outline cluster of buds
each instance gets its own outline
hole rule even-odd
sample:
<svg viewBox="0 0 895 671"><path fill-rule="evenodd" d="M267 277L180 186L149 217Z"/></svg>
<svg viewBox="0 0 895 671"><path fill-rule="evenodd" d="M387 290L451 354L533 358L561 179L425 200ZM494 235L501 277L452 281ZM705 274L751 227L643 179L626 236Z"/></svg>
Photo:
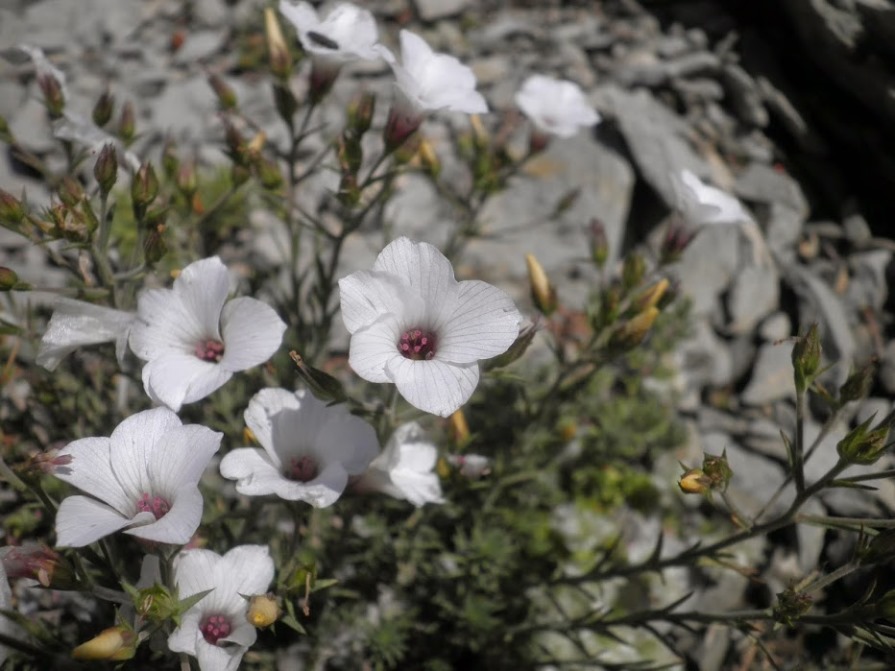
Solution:
<svg viewBox="0 0 895 671"><path fill-rule="evenodd" d="M777 594L777 602L773 608L773 616L776 621L787 626L791 626L810 610L813 603L812 597L808 594L799 590L794 587L790 587L785 590Z"/></svg>
<svg viewBox="0 0 895 671"><path fill-rule="evenodd" d="M21 546L8 546L0 549L0 562L9 578L25 578L37 580L40 585L46 588L62 590L68 590L77 588L77 580L72 566L56 551L44 545L25 545Z"/></svg>
<svg viewBox="0 0 895 671"><path fill-rule="evenodd" d="M684 467L685 471L678 482L680 489L686 494L710 494L715 491L725 492L733 475L728 463L725 451L721 456L705 454L702 467L689 469Z"/></svg>
<svg viewBox="0 0 895 671"><path fill-rule="evenodd" d="M661 278L636 294L631 298L627 308L622 315L623 319L616 325L609 341L610 348L625 351L633 348L642 343L651 330L662 309L673 297L673 293L669 292L671 285L667 278ZM641 261L626 262L622 280L622 291L635 287L642 281L645 271ZM608 323L614 323L617 315L617 294L615 301L609 300L604 302L609 312L601 316Z"/></svg>
<svg viewBox="0 0 895 671"><path fill-rule="evenodd" d="M895 425L895 412L892 412L877 424L871 428L875 415L869 418L850 431L837 445L837 451L841 460L847 464L870 465L877 462L894 443L887 442L891 428Z"/></svg>

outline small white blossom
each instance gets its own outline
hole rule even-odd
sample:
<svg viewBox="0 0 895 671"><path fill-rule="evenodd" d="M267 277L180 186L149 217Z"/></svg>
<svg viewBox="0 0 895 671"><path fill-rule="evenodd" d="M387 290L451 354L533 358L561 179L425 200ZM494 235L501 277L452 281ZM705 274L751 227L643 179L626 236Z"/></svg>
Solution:
<svg viewBox="0 0 895 671"><path fill-rule="evenodd" d="M719 189L706 184L690 170L684 169L679 173L679 177L674 182L677 194L678 207L687 223L693 226L720 224L734 224L751 222L752 218L746 211L738 199Z"/></svg>
<svg viewBox="0 0 895 671"><path fill-rule="evenodd" d="M118 360L122 361L127 348L129 330L136 317L133 313L125 312L76 300L61 298L56 302L54 311L46 331L41 340L36 362L51 371L55 369L63 358L79 347L115 341Z"/></svg>
<svg viewBox="0 0 895 671"><path fill-rule="evenodd" d="M342 494L350 476L362 474L379 452L379 445L373 426L351 414L345 405L329 406L305 390L293 392L285 389L266 388L260 391L252 398L245 413L246 423L263 449L238 448L225 455L220 466L222 477L237 480L236 491L251 496L274 494L284 499L304 501L316 507L326 507L333 504Z"/></svg>
<svg viewBox="0 0 895 671"><path fill-rule="evenodd" d="M373 491L380 492L399 499L406 500L418 507L428 503L444 503L439 477L434 471L437 460L437 448L426 437L421 427L415 421L398 427L379 456L374 459L369 468L353 486L359 491Z"/></svg>
<svg viewBox="0 0 895 671"><path fill-rule="evenodd" d="M537 74L527 78L515 97L516 104L541 132L562 137L571 137L582 127L589 127L601 120L596 111L591 107L579 86L571 81L560 80Z"/></svg>
<svg viewBox="0 0 895 671"><path fill-rule="evenodd" d="M142 292L138 299L138 317L130 331L130 347L138 357L146 361L142 373L144 388L152 399L176 411L184 404L200 400L221 387L237 372L262 364L274 354L281 344L286 325L271 307L256 299L243 297L227 300L230 287L229 272L217 256L195 262L184 268L171 289L155 289Z"/></svg>
<svg viewBox="0 0 895 671"><path fill-rule="evenodd" d="M479 361L504 353L517 338L522 317L509 296L498 288L478 280L457 282L449 260L435 246L399 238L388 245L378 256L372 270L353 273L339 281L343 321L350 334L349 364L360 377L372 382L392 382L409 403L425 412L447 417L467 401L477 386L480 376Z"/></svg>
<svg viewBox="0 0 895 671"><path fill-rule="evenodd" d="M82 547L119 530L145 540L182 545L190 540L201 519L203 500L197 484L207 464L219 448L222 434L199 425L183 425L176 415L166 408L156 408L132 415L118 425L109 438L93 437L74 441L59 452L60 456L71 456L71 463L56 468L55 476L80 489L91 496L74 495L64 499L56 513L57 546Z"/></svg>
<svg viewBox="0 0 895 671"><path fill-rule="evenodd" d="M248 598L266 593L274 577L274 563L267 546L253 545L241 545L233 548L222 556L209 550L195 549L182 551L175 560L174 579L180 600L202 592L212 590L182 615L179 625L168 638L169 649L176 653L183 653L196 657L201 671L235 671L239 666L243 656L257 638L256 629L247 620Z"/></svg>
<svg viewBox="0 0 895 671"><path fill-rule="evenodd" d="M449 455L447 458L448 463L457 468L461 476L471 480L477 480L484 476L490 474L491 470L490 466L491 462L489 458L476 454L467 454L465 455Z"/></svg>
<svg viewBox="0 0 895 671"><path fill-rule="evenodd" d="M338 4L322 20L309 2L294 3L289 0L279 0L279 11L295 27L303 49L314 57L319 57L339 62L345 62L353 60L378 60L381 56L378 46L378 29L372 13L351 3Z"/></svg>

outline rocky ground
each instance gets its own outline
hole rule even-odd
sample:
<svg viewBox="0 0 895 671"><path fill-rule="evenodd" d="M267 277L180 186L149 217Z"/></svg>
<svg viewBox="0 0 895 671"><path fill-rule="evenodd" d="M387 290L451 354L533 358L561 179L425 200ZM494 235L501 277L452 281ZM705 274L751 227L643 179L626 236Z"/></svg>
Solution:
<svg viewBox="0 0 895 671"><path fill-rule="evenodd" d="M614 257L634 245L656 245L676 198L668 175L686 167L741 198L758 221L756 227L709 229L697 237L677 267L681 290L693 299L692 334L676 354L680 370L672 389L691 426L691 443L658 465L657 477L675 478L681 461L696 464L703 453L726 450L735 473L732 497L747 513L769 498L784 477L785 456L777 428L793 422L789 337L814 320L820 324L832 368L828 380L841 382L851 367L875 357L882 363L869 399L852 410L851 421L890 411L895 390L895 341L890 340L893 304L888 291L894 245L887 228L892 205L879 195L895 181L891 160L892 97L893 9L883 0L779 2L757 20L742 3L530 2L451 0L376 0L366 3L389 28L384 40L394 45L398 26L413 26L438 50L450 51L472 66L494 111L512 114L514 93L528 73L546 73L579 82L604 120L592 134L554 143L484 209L487 238L470 246L467 261L526 301L524 253L534 249L569 305L581 302L590 281L582 254L588 221L597 216L605 225ZM247 113L269 129L279 128L266 81L241 72L234 26L260 23L260 2L212 0L6 0L0 3L0 51L23 42L42 48L67 78L70 106L87 117L97 96L109 85L118 99L139 103L137 154L157 158L162 138L172 137L208 164L221 160L222 133L207 75L217 72L234 88ZM30 62L0 62L0 112L19 141L37 154L49 150L48 126ZM443 240L443 220L451 214L422 178L407 177L386 214L394 232L437 243ZM842 560L820 530L804 529L796 539L774 539L754 552L773 564L771 594L820 563ZM815 508L843 515L887 515L895 511L895 485L884 481L876 492L832 491ZM329 110L334 116L359 86L388 95L388 70L382 65L353 70L340 80ZM22 278L49 277L39 252L0 230L0 264L28 268ZM0 158L0 187L15 194L26 188L33 203L48 196L5 155ZM718 669L729 639L719 636L702 640L704 669ZM252 221L260 253L276 253L274 224L260 217ZM345 268L367 267L380 241L358 239ZM809 464L809 475L828 469L845 421ZM745 578L717 596L713 609L741 604L746 587ZM436 117L427 122L424 133L438 144L459 119ZM556 202L575 190L578 198L557 215ZM781 58L786 34L796 61ZM808 84L793 84L807 71Z"/></svg>

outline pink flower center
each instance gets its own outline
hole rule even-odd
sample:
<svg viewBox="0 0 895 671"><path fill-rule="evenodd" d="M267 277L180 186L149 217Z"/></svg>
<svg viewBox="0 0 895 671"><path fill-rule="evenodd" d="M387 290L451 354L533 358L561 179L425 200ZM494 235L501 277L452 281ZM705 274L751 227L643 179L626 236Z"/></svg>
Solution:
<svg viewBox="0 0 895 671"><path fill-rule="evenodd" d="M222 359L224 352L224 344L218 340L208 339L197 344L194 351L196 356L203 361L213 362L217 363Z"/></svg>
<svg viewBox="0 0 895 671"><path fill-rule="evenodd" d="M290 461L285 473L286 477L291 480L301 482L308 482L312 480L317 476L318 468L316 461L310 456L305 455L297 458L293 457Z"/></svg>
<svg viewBox="0 0 895 671"><path fill-rule="evenodd" d="M200 625L200 631L207 642L215 646L219 640L230 635L232 628L229 618L223 615L210 615L204 619Z"/></svg>
<svg viewBox="0 0 895 671"><path fill-rule="evenodd" d="M144 492L136 504L137 510L141 512L150 512L154 515L156 519L160 519L169 512L170 508L169 502L163 498L158 496L153 496Z"/></svg>
<svg viewBox="0 0 895 671"><path fill-rule="evenodd" d="M437 340L436 333L418 328L413 328L403 333L397 345L399 352L405 357L412 360L427 360L432 359L435 355Z"/></svg>

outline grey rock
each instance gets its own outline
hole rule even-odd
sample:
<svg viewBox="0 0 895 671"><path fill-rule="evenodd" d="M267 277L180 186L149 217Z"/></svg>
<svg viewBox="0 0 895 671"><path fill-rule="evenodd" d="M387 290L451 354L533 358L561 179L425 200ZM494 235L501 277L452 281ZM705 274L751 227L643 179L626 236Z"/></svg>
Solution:
<svg viewBox="0 0 895 671"><path fill-rule="evenodd" d="M752 376L748 385L741 395L741 401L748 405L762 405L783 399L794 397L791 360L792 344L785 342L780 344L765 344L760 347Z"/></svg>
<svg viewBox="0 0 895 671"><path fill-rule="evenodd" d="M220 30L198 30L189 32L184 43L174 56L174 63L193 66L196 62L206 59L220 51L226 40L226 36Z"/></svg>
<svg viewBox="0 0 895 671"><path fill-rule="evenodd" d="M823 527L806 524L796 524L795 528L798 541L798 562L802 573L806 575L818 568L827 530ZM826 512L820 501L812 498L805 502L799 510L804 513L810 515L824 515Z"/></svg>
<svg viewBox="0 0 895 671"><path fill-rule="evenodd" d="M892 261L892 251L887 249L876 250L852 254L847 261L851 271L851 277L846 294L846 301L854 309L859 310L864 307L870 307L877 311L882 309L888 297L888 284L886 278L886 272Z"/></svg>
<svg viewBox="0 0 895 671"><path fill-rule="evenodd" d="M209 119L215 116L217 101L204 76L195 76L185 80L172 82L167 85L161 95L152 102L153 125L161 131L177 138L198 139L208 134Z"/></svg>
<svg viewBox="0 0 895 671"><path fill-rule="evenodd" d="M741 243L738 232L735 227L723 226L704 227L686 249L675 269L682 293L692 300L692 312L694 316L719 314L720 298L735 278L740 264L740 251Z"/></svg>
<svg viewBox="0 0 895 671"><path fill-rule="evenodd" d="M705 319L694 320L692 332L676 349L676 358L687 388L692 389L701 389L708 386L717 387L725 386L733 382L733 365L732 356L724 341L720 339Z"/></svg>
<svg viewBox="0 0 895 671"><path fill-rule="evenodd" d="M853 213L845 218L843 222L843 229L847 240L853 244L858 245L868 242L872 235L869 225L864 217L859 213Z"/></svg>
<svg viewBox="0 0 895 671"><path fill-rule="evenodd" d="M715 443L715 449L706 451L712 454L721 454L722 449L726 449L728 462L733 474L728 491L728 495L736 507L743 514L754 518L771 500L785 481L786 474L784 468L773 460L744 448L722 434L709 434L707 443ZM783 492L768 509L766 515L771 516L780 514L788 508L794 497L794 488L786 487Z"/></svg>
<svg viewBox="0 0 895 671"><path fill-rule="evenodd" d="M775 312L767 317L762 323L759 328L759 335L767 342L773 343L792 336L792 324L787 314L783 312Z"/></svg>
<svg viewBox="0 0 895 671"><path fill-rule="evenodd" d="M771 203L768 216L765 239L770 250L779 263L790 263L795 257L795 247L804 227L806 212L802 211L781 203Z"/></svg>
<svg viewBox="0 0 895 671"><path fill-rule="evenodd" d="M468 4L467 0L413 0L419 19L425 22L431 22L442 19L454 17L460 14L467 9Z"/></svg>
<svg viewBox="0 0 895 671"><path fill-rule="evenodd" d="M230 12L225 0L191 0L191 10L194 18L200 26L215 27L220 26L226 23L230 20Z"/></svg>
<svg viewBox="0 0 895 671"><path fill-rule="evenodd" d="M51 150L55 145L45 107L41 101L42 97L38 94L31 95L8 121L9 127L14 137L25 147L33 151L42 152Z"/></svg>
<svg viewBox="0 0 895 671"><path fill-rule="evenodd" d="M778 89L767 77L759 76L756 81L761 97L770 113L781 123L804 149L818 153L824 149L824 141L815 133L801 114L785 93Z"/></svg>
<svg viewBox="0 0 895 671"><path fill-rule="evenodd" d="M722 86L715 79L706 78L684 79L676 78L671 81L672 87L684 96L690 99L702 101L716 101L721 100L724 96L724 91Z"/></svg>
<svg viewBox="0 0 895 671"><path fill-rule="evenodd" d="M735 109L742 120L749 124L760 127L764 127L768 124L769 118L756 83L752 77L738 64L732 63L725 65L722 71L722 78Z"/></svg>
<svg viewBox="0 0 895 671"><path fill-rule="evenodd" d="M749 200L764 203L781 203L806 217L808 210L808 203L797 182L787 174L776 170L767 164L752 162L738 176L733 190L739 197Z"/></svg>
<svg viewBox="0 0 895 671"><path fill-rule="evenodd" d="M774 267L747 266L738 273L733 283L727 305L732 320L728 328L733 333L750 333L763 318L778 308L779 300L779 275Z"/></svg>
<svg viewBox="0 0 895 671"><path fill-rule="evenodd" d="M429 179L417 174L402 175L395 183L396 195L388 201L383 214L384 225L392 238L400 236L406 236L415 240L424 240L442 248L453 230L453 226L445 225L453 219L454 214L448 204L440 197Z"/></svg>
<svg viewBox="0 0 895 671"><path fill-rule="evenodd" d="M871 397L861 401L855 417L855 423L861 423L871 418L875 418L876 421L880 421L893 410L893 400L876 397Z"/></svg>
<svg viewBox="0 0 895 671"><path fill-rule="evenodd" d="M732 368L731 377L735 381L745 378L750 372L753 366L757 349L754 339L753 334L750 332L733 338L726 343L730 354Z"/></svg>

